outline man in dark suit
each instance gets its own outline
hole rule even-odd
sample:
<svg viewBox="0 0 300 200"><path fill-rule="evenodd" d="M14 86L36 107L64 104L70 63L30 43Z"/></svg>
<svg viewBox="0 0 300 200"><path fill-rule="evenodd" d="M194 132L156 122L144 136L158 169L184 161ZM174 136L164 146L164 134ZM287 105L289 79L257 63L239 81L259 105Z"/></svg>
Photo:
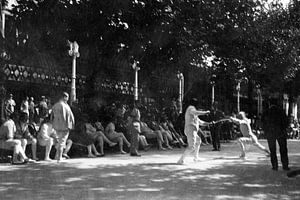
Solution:
<svg viewBox="0 0 300 200"><path fill-rule="evenodd" d="M289 170L288 150L287 147L287 138L286 129L288 125L288 119L282 108L279 106L277 101L276 100L272 100L271 99L269 108L264 112L262 117L263 127L268 143L268 144L270 151L270 155L271 159L272 169L276 171L278 170L278 162L276 152L276 141L278 142L280 150L280 153L283 170Z"/></svg>
<svg viewBox="0 0 300 200"><path fill-rule="evenodd" d="M220 151L220 139L221 127L221 123L218 123L214 124L213 122L213 124L210 128L212 138L213 150L214 151ZM213 106L212 104L212 111L210 112L209 119L210 122L217 121L224 118L225 117L223 113L219 110L218 111L218 106L217 102L214 102Z"/></svg>

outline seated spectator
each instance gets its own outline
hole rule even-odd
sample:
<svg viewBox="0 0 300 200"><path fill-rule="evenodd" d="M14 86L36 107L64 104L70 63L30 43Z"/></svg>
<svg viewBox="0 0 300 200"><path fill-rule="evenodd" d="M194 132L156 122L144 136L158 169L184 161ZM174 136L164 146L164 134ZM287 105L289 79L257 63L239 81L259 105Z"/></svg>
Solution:
<svg viewBox="0 0 300 200"><path fill-rule="evenodd" d="M37 138L38 140L39 145L47 147L46 148L44 161L52 161L51 157L50 159L50 154L52 146L57 144L58 137L55 130L54 130L50 121L50 116L47 116L42 123L38 132ZM63 157L66 158L70 158L68 155L68 153L72 145L72 142L69 138L66 143L67 143L65 150L64 148Z"/></svg>
<svg viewBox="0 0 300 200"><path fill-rule="evenodd" d="M126 106L122 104L120 105L119 105L117 110L116 113L115 120L114 122L116 130L118 130L118 131L123 133L128 140L130 137L131 136L127 135L127 117L125 117L126 107Z"/></svg>
<svg viewBox="0 0 300 200"><path fill-rule="evenodd" d="M130 148L130 144L131 145L124 135L124 134L120 132L116 132L115 129L115 124L113 122L109 122L105 129L105 134L109 140L114 141L112 142L117 142L119 145L120 153L122 154L126 154L126 153L123 149L123 143L125 142L128 148Z"/></svg>
<svg viewBox="0 0 300 200"><path fill-rule="evenodd" d="M95 153L96 156L101 156L100 157L104 156L104 142L109 143L107 144L111 147L117 145L117 143L113 142L108 139L104 133L104 129L101 123L102 122L96 122L94 126L91 125L93 124L86 124L86 129L88 134L94 137L96 137L95 141L98 142L100 149L100 155L98 154L94 144L92 144L92 148Z"/></svg>
<svg viewBox="0 0 300 200"><path fill-rule="evenodd" d="M168 130L163 127L162 124L159 124L159 126L164 138L165 144L168 149L174 149L169 145L171 144L175 144L176 142L172 136L172 133Z"/></svg>
<svg viewBox="0 0 300 200"><path fill-rule="evenodd" d="M143 135L138 135L138 137L140 148L141 146L144 151L148 151L151 147L152 145L148 143L146 137Z"/></svg>
<svg viewBox="0 0 300 200"><path fill-rule="evenodd" d="M89 119L88 115L84 114L83 113L82 118L82 119L77 126L77 128L70 134L70 138L73 142L81 144L87 146L88 154L87 156L90 158L100 157L104 156L103 147L103 142L104 140L109 143L110 146L113 146L117 144L110 141L109 141L101 131L97 131L97 130L90 122L89 124ZM94 144L94 143L98 143L100 147L100 154L97 150Z"/></svg>
<svg viewBox="0 0 300 200"><path fill-rule="evenodd" d="M162 145L164 142L163 136L161 131L159 130L155 130L155 131L153 130L149 127L148 126L145 122L141 122L140 125L141 131L141 135L144 135L146 139L153 139L153 138L157 139L158 145L158 149L161 150L165 150L165 149Z"/></svg>
<svg viewBox="0 0 300 200"><path fill-rule="evenodd" d="M39 145L47 147L46 148L44 161L49 161L53 160L50 158L50 152L53 145L57 143L58 137L50 122L50 117L46 117L42 123L38 132L38 136L37 137Z"/></svg>
<svg viewBox="0 0 300 200"><path fill-rule="evenodd" d="M207 137L210 137L206 135L208 134L205 134L204 130L205 132L205 128L203 131L201 128L198 130L198 136L202 138L201 139L202 143L200 144L205 145L209 145L209 143L207 139ZM209 134L210 136L210 133Z"/></svg>
<svg viewBox="0 0 300 200"><path fill-rule="evenodd" d="M148 125L152 130L161 132L162 138L163 138L163 142L168 149L172 149L172 148L169 144L169 139L171 138L167 137L170 135L159 125L159 123L153 120L148 120ZM161 146L161 148L159 145L159 150L166 150L165 148Z"/></svg>
<svg viewBox="0 0 300 200"><path fill-rule="evenodd" d="M25 153L24 149L23 149L21 144L21 140L15 138L16 128L15 123L12 119L12 114L7 115L8 119L1 125L0 130L0 144L1 148L9 150L13 149L13 155L12 164L18 164L23 163L34 162L34 161L28 158Z"/></svg>
<svg viewBox="0 0 300 200"><path fill-rule="evenodd" d="M295 139L299 137L299 125L298 121L292 118L290 123L288 129L289 138L291 139Z"/></svg>
<svg viewBox="0 0 300 200"><path fill-rule="evenodd" d="M185 144L181 136L176 132L172 123L173 122L171 122L166 118L164 116L161 122L161 126L162 130L166 131L167 132L167 136L169 140L174 145L178 144L184 146L186 146L186 142Z"/></svg>
<svg viewBox="0 0 300 200"><path fill-rule="evenodd" d="M29 117L27 113L23 112L21 112L19 116L19 118L16 122L16 131L15 138L21 140L21 144L25 153L27 144L31 144L32 156L33 160L38 160L37 155L36 157L37 139L32 136L30 132L28 127Z"/></svg>

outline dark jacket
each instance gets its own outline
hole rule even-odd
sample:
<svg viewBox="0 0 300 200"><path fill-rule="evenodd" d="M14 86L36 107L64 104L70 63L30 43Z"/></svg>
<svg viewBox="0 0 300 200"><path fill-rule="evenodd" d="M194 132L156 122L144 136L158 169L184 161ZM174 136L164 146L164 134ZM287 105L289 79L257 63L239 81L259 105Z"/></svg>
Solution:
<svg viewBox="0 0 300 200"><path fill-rule="evenodd" d="M272 105L270 108L265 111L262 117L263 128L267 137L281 137L286 136L286 129L288 126L288 118L282 109L278 106Z"/></svg>

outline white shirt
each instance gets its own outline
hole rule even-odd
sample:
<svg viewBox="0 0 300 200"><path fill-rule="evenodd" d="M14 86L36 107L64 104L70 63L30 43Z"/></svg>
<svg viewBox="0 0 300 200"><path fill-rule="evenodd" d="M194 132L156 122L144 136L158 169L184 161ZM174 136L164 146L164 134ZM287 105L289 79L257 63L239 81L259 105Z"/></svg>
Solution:
<svg viewBox="0 0 300 200"><path fill-rule="evenodd" d="M193 106L189 106L186 110L185 117L185 128L190 127L188 126L192 126L196 128L196 130L199 130L199 126L201 122L201 121L198 117L199 115L203 115L207 113L206 111L201 111L195 110L197 109Z"/></svg>
<svg viewBox="0 0 300 200"><path fill-rule="evenodd" d="M75 123L73 114L69 105L61 100L53 106L52 111L52 120L53 128L57 131L67 131L74 128L74 123Z"/></svg>
<svg viewBox="0 0 300 200"><path fill-rule="evenodd" d="M56 134L55 130L53 128L52 124L48 122L49 123L44 123L41 127L38 133L38 139L49 139L52 135Z"/></svg>
<svg viewBox="0 0 300 200"><path fill-rule="evenodd" d="M1 125L0 130L0 140L2 140L13 139L16 132L16 127L14 121L11 119L8 120Z"/></svg>
<svg viewBox="0 0 300 200"><path fill-rule="evenodd" d="M16 105L15 101L12 99L8 99L6 105L7 103L7 109L8 109L12 112L10 113L14 113L14 108Z"/></svg>
<svg viewBox="0 0 300 200"><path fill-rule="evenodd" d="M239 124L240 126L240 130L243 136L245 137L249 137L253 135L253 134L250 123L252 122L248 119L239 119L231 117L231 118L234 122Z"/></svg>

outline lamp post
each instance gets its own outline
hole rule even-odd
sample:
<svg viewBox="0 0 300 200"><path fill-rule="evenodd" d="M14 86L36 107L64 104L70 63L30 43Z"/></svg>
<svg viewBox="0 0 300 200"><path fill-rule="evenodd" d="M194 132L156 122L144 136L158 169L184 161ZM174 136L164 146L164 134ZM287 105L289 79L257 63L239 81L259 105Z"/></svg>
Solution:
<svg viewBox="0 0 300 200"><path fill-rule="evenodd" d="M240 78L242 79L238 79L237 82L236 91L237 89L237 112L240 112L240 96L241 82L244 81L248 81L248 79L246 78Z"/></svg>
<svg viewBox="0 0 300 200"><path fill-rule="evenodd" d="M72 57L72 72L71 83L71 87L70 102L71 104L76 101L76 58L80 56L79 50L79 46L77 42L76 41L72 42L68 41L68 44L70 48L69 52L68 52L71 57Z"/></svg>
<svg viewBox="0 0 300 200"><path fill-rule="evenodd" d="M259 116L261 114L262 110L262 99L260 85L258 85L256 86L257 90L257 116Z"/></svg>
<svg viewBox="0 0 300 200"><path fill-rule="evenodd" d="M136 65L140 63L138 61L134 61L133 66L132 64L132 68L133 68L135 72L135 76L134 89L134 100L138 100L138 72L140 69L141 68Z"/></svg>
<svg viewBox="0 0 300 200"><path fill-rule="evenodd" d="M179 113L182 113L182 105L184 93L184 77L183 73L179 72L177 73L177 77L179 80L179 103L180 107L179 109Z"/></svg>
<svg viewBox="0 0 300 200"><path fill-rule="evenodd" d="M241 80L238 80L238 83L236 88L237 92L237 112L240 112L240 88Z"/></svg>
<svg viewBox="0 0 300 200"><path fill-rule="evenodd" d="M286 115L288 115L289 109L289 98L288 94L283 94L283 110L284 110Z"/></svg>
<svg viewBox="0 0 300 200"><path fill-rule="evenodd" d="M211 78L210 85L211 83L211 107L213 107L215 100L215 80L216 76L214 73Z"/></svg>

